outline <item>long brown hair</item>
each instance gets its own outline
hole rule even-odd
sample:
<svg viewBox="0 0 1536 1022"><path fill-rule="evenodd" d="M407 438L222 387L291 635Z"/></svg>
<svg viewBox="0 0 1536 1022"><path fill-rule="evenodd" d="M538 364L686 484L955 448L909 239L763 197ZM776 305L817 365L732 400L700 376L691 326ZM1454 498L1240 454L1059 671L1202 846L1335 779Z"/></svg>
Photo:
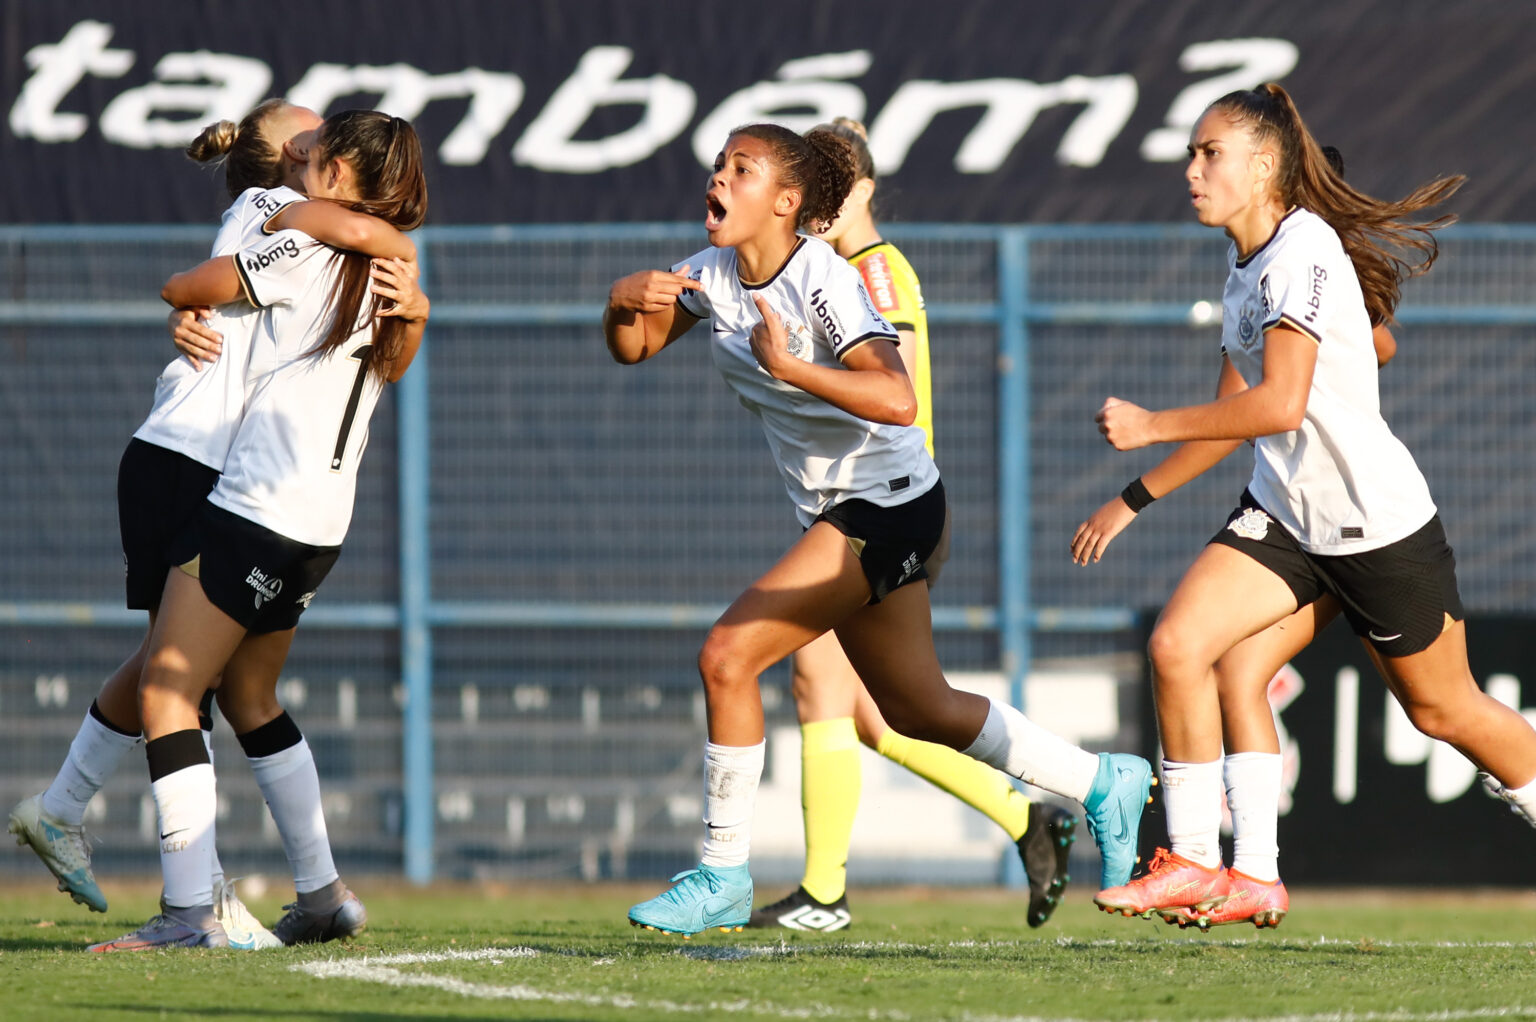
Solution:
<svg viewBox="0 0 1536 1022"><path fill-rule="evenodd" d="M273 97L264 101L253 109L238 123L224 119L205 127L185 149L186 157L200 163L223 163L226 187L231 198L235 198L249 188L275 188L283 183L284 173L282 148L266 137L265 126L270 115L288 107L288 100Z"/></svg>
<svg viewBox="0 0 1536 1022"><path fill-rule="evenodd" d="M1452 213L1423 222L1414 215L1442 202L1456 192L1465 181L1465 175L1443 176L1419 187L1396 202L1377 199L1355 190L1342 179L1306 126L1289 94L1279 84L1269 83L1255 89L1229 93L1210 106L1248 129L1255 143L1273 142L1279 151L1275 190L1284 207L1299 206L1319 215L1337 232L1357 274L1372 323L1390 323L1401 296L1402 281L1428 272L1438 255L1438 243L1432 232L1457 220Z"/></svg>
<svg viewBox="0 0 1536 1022"><path fill-rule="evenodd" d="M353 171L358 199L347 204L353 209L379 218L402 230L412 230L423 222L428 204L420 141L410 122L376 111L348 110L326 118L310 156L321 170L342 159ZM407 324L397 317L377 318L378 296L369 296L371 258L360 253L337 251L331 258L341 263L330 297L332 320L324 338L313 350L316 354L343 346L359 327L365 298L370 298L367 314L374 324L373 346L369 358L369 372L384 380L402 351Z"/></svg>
<svg viewBox="0 0 1536 1022"><path fill-rule="evenodd" d="M736 128L730 134L755 138L767 144L778 173L780 186L801 190L802 199L796 222L797 230L812 225L817 234L824 232L836 218L857 177L857 161L853 148L848 141L828 127L814 127L803 136L781 125L766 123L755 123Z"/></svg>

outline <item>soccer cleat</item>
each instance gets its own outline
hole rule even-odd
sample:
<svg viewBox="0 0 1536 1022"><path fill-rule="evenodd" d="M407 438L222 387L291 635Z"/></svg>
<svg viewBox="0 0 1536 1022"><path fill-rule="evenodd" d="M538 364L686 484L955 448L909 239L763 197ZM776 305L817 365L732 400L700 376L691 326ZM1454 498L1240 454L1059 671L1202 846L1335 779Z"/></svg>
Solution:
<svg viewBox="0 0 1536 1022"><path fill-rule="evenodd" d="M57 879L59 890L70 894L75 902L86 905L91 911L106 912L108 903L92 875L89 846L82 826L67 825L45 813L40 805L41 795L35 795L20 802L10 813L8 831L17 837L18 845L29 845Z"/></svg>
<svg viewBox="0 0 1536 1022"><path fill-rule="evenodd" d="M367 915L364 905L350 890L343 888L344 896L339 904L327 910L317 910L305 907L297 902L284 906L285 914L272 929L273 935L284 945L319 943L358 936L366 929Z"/></svg>
<svg viewBox="0 0 1536 1022"><path fill-rule="evenodd" d="M214 909L216 917L227 935L230 947L245 950L268 950L282 947L283 943L255 917L236 894L233 881L220 880L214 884Z"/></svg>
<svg viewBox="0 0 1536 1022"><path fill-rule="evenodd" d="M845 893L833 903L825 903L817 900L802 885L796 891L774 903L752 912L747 925L751 928L772 928L779 927L796 930L824 932L832 932L848 928L852 922Z"/></svg>
<svg viewBox="0 0 1536 1022"><path fill-rule="evenodd" d="M1229 867L1226 871L1230 893L1223 903L1201 914L1189 908L1161 909L1158 914L1167 922L1185 928L1192 925L1204 930L1212 926L1251 921L1258 928L1277 927L1288 911L1288 894L1282 881L1277 880L1271 883L1258 880Z"/></svg>
<svg viewBox="0 0 1536 1022"><path fill-rule="evenodd" d="M1101 857L1101 891L1126 885L1137 860L1137 846L1142 810L1151 800L1150 787L1158 782L1152 776L1150 763L1138 756L1121 753L1100 753L1100 764L1089 795L1084 802L1088 829L1097 842Z"/></svg>
<svg viewBox="0 0 1536 1022"><path fill-rule="evenodd" d="M1203 867L1165 849L1158 848L1146 874L1124 885L1100 891L1093 900L1105 912L1149 918L1155 910L1189 908L1196 914L1203 914L1220 905L1229 897L1230 892L1227 871L1220 867Z"/></svg>
<svg viewBox="0 0 1536 1022"><path fill-rule="evenodd" d="M739 931L750 922L753 884L747 865L719 867L702 865L672 877L673 886L656 897L633 906L627 914L632 925L687 937L709 928L718 928L723 932Z"/></svg>
<svg viewBox="0 0 1536 1022"><path fill-rule="evenodd" d="M88 951L98 953L151 950L168 947L217 948L230 946L228 937L216 918L211 906L185 909L173 908L161 903L161 914L153 917L141 928L120 938L90 946Z"/></svg>
<svg viewBox="0 0 1536 1022"><path fill-rule="evenodd" d="M1027 920L1029 927L1039 927L1047 921L1059 903L1069 879L1068 870L1069 851L1074 840L1077 818L1067 810L1035 803L1031 806L1026 830L1016 844L1028 878L1030 893Z"/></svg>

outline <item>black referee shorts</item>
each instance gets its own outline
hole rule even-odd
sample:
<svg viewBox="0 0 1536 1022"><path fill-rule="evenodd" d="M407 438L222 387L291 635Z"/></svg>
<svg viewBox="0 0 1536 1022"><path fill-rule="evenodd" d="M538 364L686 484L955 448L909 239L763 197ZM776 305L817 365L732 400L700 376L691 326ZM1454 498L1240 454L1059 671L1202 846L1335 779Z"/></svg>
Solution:
<svg viewBox="0 0 1536 1022"><path fill-rule="evenodd" d="M180 453L134 438L129 442L120 461L117 489L120 533L126 572L126 604L129 609L157 610L160 605L168 569L197 555L196 527L201 510L220 473Z"/></svg>
<svg viewBox="0 0 1536 1022"><path fill-rule="evenodd" d="M1240 503L1211 542L1227 545L1253 558L1286 582L1302 607L1329 592L1337 598L1353 631L1386 657L1402 657L1424 650L1443 633L1446 619L1461 620L1465 614L1456 583L1454 557L1437 514L1411 535L1381 548L1357 554L1321 555L1309 553L1245 491Z"/></svg>

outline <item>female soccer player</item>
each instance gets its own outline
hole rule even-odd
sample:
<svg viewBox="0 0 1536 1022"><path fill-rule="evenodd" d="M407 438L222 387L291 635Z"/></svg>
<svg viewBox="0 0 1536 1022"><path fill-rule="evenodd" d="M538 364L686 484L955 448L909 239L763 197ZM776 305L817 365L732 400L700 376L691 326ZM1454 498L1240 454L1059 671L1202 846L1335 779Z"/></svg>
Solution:
<svg viewBox="0 0 1536 1022"><path fill-rule="evenodd" d="M849 145L832 131L814 129L803 137L778 125L754 124L733 131L716 161L704 199L710 247L671 272L643 271L614 282L604 317L604 335L614 359L628 365L650 357L708 318L715 364L746 406L759 417L805 533L779 561L742 594L712 627L698 658L707 701L708 741L705 748L705 838L700 866L679 875L670 890L629 910L633 924L688 935L709 927L738 928L749 922L753 888L747 864L752 808L763 765L763 714L757 679L762 670L831 630L887 722L903 735L948 745L1039 786L1085 803L1103 855L1105 881L1124 882L1134 862L1136 834L1150 781L1150 765L1136 756L1090 754L1035 726L1016 709L949 688L934 653L927 588L925 564L940 543L946 518L943 488L915 421L916 397L896 349L897 331L873 309L856 271L823 242L798 231L832 224L857 175Z"/></svg>
<svg viewBox="0 0 1536 1022"><path fill-rule="evenodd" d="M139 691L152 785L159 811L164 889L162 912L134 934L93 947L98 951L136 950L156 946L221 946L226 938L212 911L207 875L215 800L206 750L192 727L197 699L219 674L239 739L254 768L294 871L298 899L273 931L287 945L360 933L367 919L362 905L338 878L326 836L313 760L298 728L275 701L275 684L300 616L336 558L351 517L358 463L366 445L368 420L385 383L403 375L417 351L428 309L406 273L376 266L374 291L394 300L395 306L377 311L368 299L371 263L366 256L339 253L296 231L286 229L231 258L217 258L172 278L161 295L176 307L229 302L242 294L263 311L251 357L253 382L223 470L166 584ZM308 195L340 201L406 230L420 224L427 204L419 141L409 123L377 112L348 111L325 120L304 173Z"/></svg>
<svg viewBox="0 0 1536 1022"><path fill-rule="evenodd" d="M1255 440L1255 472L1237 510L1183 577L1156 624L1149 646L1163 750L1164 793L1171 849L1160 849L1145 877L1101 892L1095 900L1106 911L1135 915L1188 909L1198 916L1234 897L1232 874L1221 867L1219 842L1222 718L1213 667L1225 653L1328 593L1334 595L1416 728L1454 746L1507 789L1506 797L1529 816L1536 805L1536 731L1518 714L1481 692L1470 672L1453 558L1423 476L1380 415L1371 320L1388 321L1406 276L1427 271L1438 250L1431 232L1450 218L1415 224L1410 218L1452 195L1462 179L1441 178L1392 203L1357 193L1332 172L1284 88L1272 84L1222 97L1207 110L1193 132L1186 176L1198 220L1224 229L1233 243L1224 300L1222 396L1210 404L1154 412L1111 396L1095 417L1106 440L1121 451L1159 442ZM1127 500L1139 505L1147 495L1133 486Z"/></svg>
<svg viewBox="0 0 1536 1022"><path fill-rule="evenodd" d="M801 725L802 795L806 853L803 881L793 893L752 913L750 926L830 931L845 928L851 921L846 898L846 864L860 792L860 742L965 801L997 822L1016 844L1030 882L1029 925L1038 927L1050 917L1065 887L1068 854L1077 819L1065 810L1048 806L1032 813L1030 802L1004 774L941 744L915 741L893 731L886 724L832 632L812 640L793 655L793 691ZM856 179L834 222L820 236L857 269L874 307L898 332L898 351L917 398L916 427L924 431L927 454L934 454L927 320L917 275L899 250L881 237L872 210L877 177L862 123L840 117L827 128L849 143L856 161ZM930 588L947 556L947 533L926 564Z"/></svg>
<svg viewBox="0 0 1536 1022"><path fill-rule="evenodd" d="M1250 921L1258 927L1277 926L1288 910L1288 894L1278 875L1278 803L1283 780L1279 737L1268 698L1269 681L1339 614L1340 606L1337 599L1326 592L1316 600L1222 654L1214 669L1223 727L1223 780L1232 817L1234 856L1228 875L1232 893L1226 901L1202 914L1183 907L1163 913L1167 922L1203 927ZM1187 441L1078 526L1072 541L1072 557L1079 565L1098 561L1109 544L1151 501L1172 492L1242 445L1242 441ZM1373 320L1372 342L1378 368L1385 366L1396 354L1396 341L1386 324ZM1321 150L1335 174L1344 177L1342 154L1331 146Z"/></svg>
<svg viewBox="0 0 1536 1022"><path fill-rule="evenodd" d="M187 310L171 314L173 335L180 341L198 340L205 352L216 352L225 335L230 357L207 368L177 359L161 372L151 410L124 453L119 473L119 513L127 570L127 606L148 611L152 631L171 558L168 547L188 528L223 466L231 437L244 408L244 378L255 316L232 307L203 311L212 321L204 326ZM315 112L274 98L259 105L237 124L225 120L209 126L188 146L187 155L196 162L222 162L232 200L212 249L215 255L229 255L260 239L267 222L279 208L319 239L385 257L408 256L415 250L400 232L379 220L330 203L302 201L303 146L322 120ZM107 679L73 741L64 764L47 790L18 804L10 813L9 828L21 844L29 844L57 877L60 888L94 911L105 911L107 903L92 873L82 826L86 805L139 740L138 683L150 634L148 630L138 649ZM213 879L216 906L234 947L269 946L275 942L226 885L216 856Z"/></svg>

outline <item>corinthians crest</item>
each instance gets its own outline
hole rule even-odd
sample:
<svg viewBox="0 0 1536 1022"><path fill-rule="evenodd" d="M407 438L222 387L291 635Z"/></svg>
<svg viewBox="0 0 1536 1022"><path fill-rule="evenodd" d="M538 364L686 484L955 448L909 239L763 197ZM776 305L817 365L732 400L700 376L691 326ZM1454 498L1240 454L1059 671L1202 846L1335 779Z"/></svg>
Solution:
<svg viewBox="0 0 1536 1022"><path fill-rule="evenodd" d="M1245 508L1242 514L1228 523L1227 528L1232 531L1238 536L1256 541L1264 539L1273 520L1267 513L1257 508Z"/></svg>
<svg viewBox="0 0 1536 1022"><path fill-rule="evenodd" d="M812 340L809 329L803 324L786 324L786 350L792 356L803 361L810 361L812 357Z"/></svg>
<svg viewBox="0 0 1536 1022"><path fill-rule="evenodd" d="M1259 295L1250 295L1243 303L1239 312L1237 327L1238 340L1245 351L1251 349L1256 341L1264 315L1263 302Z"/></svg>

